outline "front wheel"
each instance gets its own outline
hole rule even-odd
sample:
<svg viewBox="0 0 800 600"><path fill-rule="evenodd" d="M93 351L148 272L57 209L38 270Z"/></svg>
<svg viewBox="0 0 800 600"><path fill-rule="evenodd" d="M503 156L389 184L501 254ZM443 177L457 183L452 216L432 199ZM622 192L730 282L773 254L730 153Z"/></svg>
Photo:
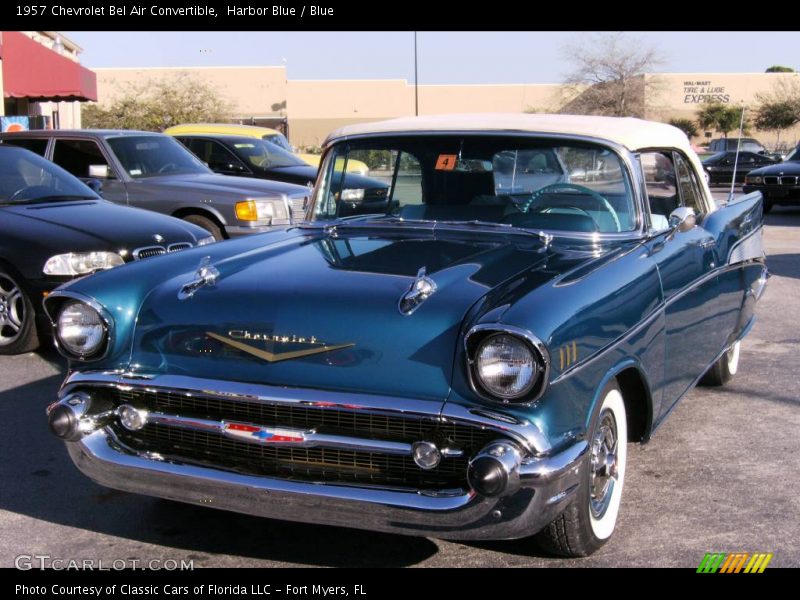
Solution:
<svg viewBox="0 0 800 600"><path fill-rule="evenodd" d="M627 426L625 406L620 389L614 381L604 390L601 404L593 419L589 436L590 456L583 464L580 484L574 499L560 515L536 536L536 540L543 549L554 554L569 557L587 556L595 552L609 540L614 531L619 511L627 459Z"/></svg>
<svg viewBox="0 0 800 600"><path fill-rule="evenodd" d="M198 226L206 230L214 237L216 241L221 241L225 239L222 229L214 220L205 216L194 214L188 214L183 219L185 221Z"/></svg>
<svg viewBox="0 0 800 600"><path fill-rule="evenodd" d="M0 267L0 355L12 355L27 352L35 349L39 346L34 309L30 300L15 276Z"/></svg>
<svg viewBox="0 0 800 600"><path fill-rule="evenodd" d="M703 376L700 380L700 385L714 387L724 386L737 372L740 353L740 342L737 341L725 352Z"/></svg>

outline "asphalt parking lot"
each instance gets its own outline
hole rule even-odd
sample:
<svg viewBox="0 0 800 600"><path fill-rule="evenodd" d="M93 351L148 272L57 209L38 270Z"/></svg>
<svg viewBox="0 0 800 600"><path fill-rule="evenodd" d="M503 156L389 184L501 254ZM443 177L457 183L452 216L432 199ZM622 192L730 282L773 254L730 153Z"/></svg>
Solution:
<svg viewBox="0 0 800 600"><path fill-rule="evenodd" d="M772 566L800 566L800 481L798 463L800 445L800 324L800 209L777 208L767 217L766 242L771 279L759 308L759 321L743 345L739 373L725 389L695 389L685 398L647 446L630 446L627 479L617 531L611 542L592 558L577 560L554 559L538 553L529 542L457 543L259 519L113 491L93 484L74 468L62 445L48 432L44 412L64 375L64 362L51 350L0 359L0 540L0 566L9 568L20 554L43 554L66 559L193 559L195 567L332 566L639 566L696 567L706 552L774 552Z"/></svg>

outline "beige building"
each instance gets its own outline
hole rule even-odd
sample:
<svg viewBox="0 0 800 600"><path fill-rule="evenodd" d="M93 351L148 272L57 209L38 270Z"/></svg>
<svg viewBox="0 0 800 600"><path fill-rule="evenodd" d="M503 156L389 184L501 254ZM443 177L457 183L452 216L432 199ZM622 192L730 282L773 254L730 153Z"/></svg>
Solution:
<svg viewBox="0 0 800 600"><path fill-rule="evenodd" d="M98 102L106 105L131 85L152 78L168 78L187 75L199 78L215 87L231 106L232 121L275 126L283 121L292 143L298 146L319 146L332 129L348 124L413 115L415 108L415 86L404 79L374 80L289 80L285 67L237 67L97 69ZM783 79L796 81L800 74L762 73L669 73L647 75L647 117L664 121L674 117L694 118L704 103L717 101L754 108L757 94L770 91L775 82ZM419 114L437 114L459 112L555 112L563 103L563 87L559 84L488 84L484 85L420 85L418 91ZM781 140L792 145L800 139L800 127L782 133ZM750 131L768 145L775 142L775 132ZM715 132L703 132L697 141L701 141Z"/></svg>

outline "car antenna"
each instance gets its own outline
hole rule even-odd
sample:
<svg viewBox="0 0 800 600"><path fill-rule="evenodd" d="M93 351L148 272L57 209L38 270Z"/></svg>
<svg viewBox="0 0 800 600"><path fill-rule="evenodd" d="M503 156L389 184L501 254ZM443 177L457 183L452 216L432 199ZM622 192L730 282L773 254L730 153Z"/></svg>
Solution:
<svg viewBox="0 0 800 600"><path fill-rule="evenodd" d="M745 110L744 102L742 102L742 108L740 122L739 135L737 141L737 148L735 156L734 167L732 177L731 187L728 199L728 203L732 202L734 197L735 182L737 169L743 131L743 126Z"/></svg>

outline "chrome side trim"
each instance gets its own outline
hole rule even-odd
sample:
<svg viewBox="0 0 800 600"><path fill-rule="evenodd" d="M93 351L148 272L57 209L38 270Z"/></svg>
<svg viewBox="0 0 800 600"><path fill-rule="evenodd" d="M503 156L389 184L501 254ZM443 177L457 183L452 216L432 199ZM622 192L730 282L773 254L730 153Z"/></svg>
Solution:
<svg viewBox="0 0 800 600"><path fill-rule="evenodd" d="M758 227L757 229L735 243L730 251L727 263L732 264L744 262L748 260L754 260L763 259L765 255L763 240L763 227Z"/></svg>
<svg viewBox="0 0 800 600"><path fill-rule="evenodd" d="M542 396L548 385L550 369L550 356L545 344L530 331L520 328L500 323L484 323L472 326L464 337L464 348L467 364L468 381L473 392L481 398L494 403L519 406L529 405ZM539 374L541 381L539 388L534 395L521 397L519 401L499 398L489 395L481 389L475 380L473 358L470 354L469 341L474 334L482 332L505 332L517 337L523 338L539 356L541 362Z"/></svg>
<svg viewBox="0 0 800 600"><path fill-rule="evenodd" d="M551 444L535 424L503 413L502 406L496 406L491 412L482 407L468 408L452 402L332 391L302 388L277 387L260 384L206 379L172 374L154 374L126 371L87 371L72 372L63 383L59 395L63 396L78 387L95 386L129 390L137 388L153 391L161 389L180 394L222 397L233 401L254 402L276 405L296 405L324 409L333 409L429 420L433 422L452 422L491 429L518 442L524 449L538 456L551 450Z"/></svg>
<svg viewBox="0 0 800 600"><path fill-rule="evenodd" d="M239 423L234 421L213 421L152 412L148 412L146 420L151 423L198 431L208 431L257 445L280 445L306 448L321 447L409 456L411 455L411 444L381 440L322 434L314 430L294 430L303 441L281 442L261 442L257 440L244 440L240 437L230 435L225 426L231 423ZM280 428L288 430L291 428ZM261 426L252 424L257 427Z"/></svg>

